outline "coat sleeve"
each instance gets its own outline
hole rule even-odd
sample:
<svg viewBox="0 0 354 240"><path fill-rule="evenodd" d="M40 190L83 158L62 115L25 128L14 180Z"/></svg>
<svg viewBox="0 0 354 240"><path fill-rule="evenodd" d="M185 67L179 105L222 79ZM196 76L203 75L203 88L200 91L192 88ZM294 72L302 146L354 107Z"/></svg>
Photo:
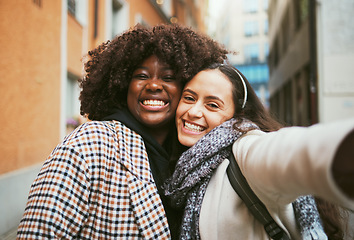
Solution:
<svg viewBox="0 0 354 240"><path fill-rule="evenodd" d="M83 223L87 217L88 210L87 208L90 189L89 180L88 167L83 158L82 154L70 145L66 144L60 144L52 153L46 161L37 177L31 187L25 212L18 228L17 239L33 239L37 238L60 239L72 239L78 232Z"/></svg>
<svg viewBox="0 0 354 240"><path fill-rule="evenodd" d="M284 128L276 132L266 133L256 130L250 132L236 142L233 147L233 151L240 167L251 187L261 200L269 206L287 204L295 200L298 196L310 194L318 196L351 209L354 209L354 199L350 199L341 192L334 181L331 171L331 166L336 152L341 142L354 128L354 118L340 122L314 125L310 127L290 127Z"/></svg>

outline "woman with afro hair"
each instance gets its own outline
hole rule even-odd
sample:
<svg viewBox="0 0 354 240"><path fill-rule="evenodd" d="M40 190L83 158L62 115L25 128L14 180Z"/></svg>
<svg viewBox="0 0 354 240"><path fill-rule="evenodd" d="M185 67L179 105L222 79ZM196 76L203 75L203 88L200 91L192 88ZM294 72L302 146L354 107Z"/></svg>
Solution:
<svg viewBox="0 0 354 240"><path fill-rule="evenodd" d="M82 89L80 96L81 106L81 114L90 120L77 128L56 147L47 159L31 187L25 212L18 229L17 239L52 238L59 239L133 239L168 239L177 237L180 224L181 213L170 205L161 189L161 185L170 175L174 168L174 163L170 161L178 146L174 121L175 113L184 84L202 69L214 62L222 63L226 58L227 50L207 36L178 25L159 25L151 28L137 26L116 37L111 41L107 41L88 53L88 59L85 64L86 75L79 82Z"/></svg>

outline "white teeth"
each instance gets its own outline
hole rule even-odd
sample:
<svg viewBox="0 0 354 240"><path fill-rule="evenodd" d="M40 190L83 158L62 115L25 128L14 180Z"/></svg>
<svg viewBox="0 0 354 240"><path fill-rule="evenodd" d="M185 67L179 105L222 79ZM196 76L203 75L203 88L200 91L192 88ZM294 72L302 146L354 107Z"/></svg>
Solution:
<svg viewBox="0 0 354 240"><path fill-rule="evenodd" d="M165 104L165 102L161 100L144 100L143 103L144 105L153 106L164 106Z"/></svg>
<svg viewBox="0 0 354 240"><path fill-rule="evenodd" d="M204 128L187 122L185 122L185 128L191 131L200 132L201 132L205 129Z"/></svg>

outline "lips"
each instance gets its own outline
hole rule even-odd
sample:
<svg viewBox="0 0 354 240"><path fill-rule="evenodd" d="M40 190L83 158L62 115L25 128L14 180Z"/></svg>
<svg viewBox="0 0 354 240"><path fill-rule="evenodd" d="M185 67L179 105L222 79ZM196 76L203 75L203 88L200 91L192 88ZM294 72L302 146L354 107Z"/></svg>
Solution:
<svg viewBox="0 0 354 240"><path fill-rule="evenodd" d="M199 125L194 124L190 122L184 121L184 127L185 129L190 131L199 133L204 131L206 128Z"/></svg>
<svg viewBox="0 0 354 240"><path fill-rule="evenodd" d="M163 111L168 108L169 104L169 102L161 99L145 99L140 101L140 104L144 110L151 112L158 112Z"/></svg>
<svg viewBox="0 0 354 240"><path fill-rule="evenodd" d="M143 100L142 103L143 105L153 107L158 107L165 106L167 103L165 101L161 100Z"/></svg>

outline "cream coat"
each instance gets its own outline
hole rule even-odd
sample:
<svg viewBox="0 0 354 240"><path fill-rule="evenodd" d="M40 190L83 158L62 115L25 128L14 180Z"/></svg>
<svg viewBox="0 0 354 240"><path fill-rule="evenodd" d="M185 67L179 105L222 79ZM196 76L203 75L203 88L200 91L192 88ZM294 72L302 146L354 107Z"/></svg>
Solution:
<svg viewBox="0 0 354 240"><path fill-rule="evenodd" d="M256 130L251 131L233 144L233 152L242 172L255 193L267 207L273 217L290 235L292 239L302 239L296 229L295 220L291 204L298 196L312 194L337 203L354 210L354 199L349 199L337 188L331 175L330 169L334 155L339 144L350 131L354 129L354 118L340 123L320 124L308 128L300 127L285 128L276 132L266 133ZM245 205L232 188L225 171L230 161L225 160L218 168L207 189L202 205L200 217L200 232L202 240L209 239L217 240L238 239L242 240L249 239L255 240L262 239L269 239L263 227L251 214Z"/></svg>

